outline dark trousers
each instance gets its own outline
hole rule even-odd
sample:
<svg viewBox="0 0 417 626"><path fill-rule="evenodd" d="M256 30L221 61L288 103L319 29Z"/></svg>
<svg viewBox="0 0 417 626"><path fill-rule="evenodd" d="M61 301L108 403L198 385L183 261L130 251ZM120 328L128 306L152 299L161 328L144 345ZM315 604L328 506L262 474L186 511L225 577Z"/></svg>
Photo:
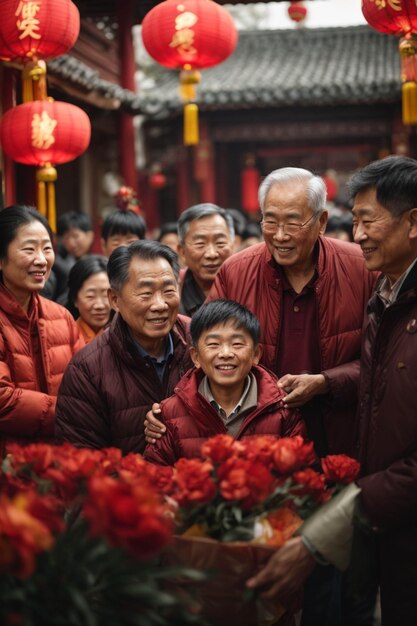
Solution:
<svg viewBox="0 0 417 626"><path fill-rule="evenodd" d="M323 566L319 565L315 569L306 582L304 588L304 596L302 614L301 626L342 626L341 615L341 595L342 575L333 566Z"/></svg>

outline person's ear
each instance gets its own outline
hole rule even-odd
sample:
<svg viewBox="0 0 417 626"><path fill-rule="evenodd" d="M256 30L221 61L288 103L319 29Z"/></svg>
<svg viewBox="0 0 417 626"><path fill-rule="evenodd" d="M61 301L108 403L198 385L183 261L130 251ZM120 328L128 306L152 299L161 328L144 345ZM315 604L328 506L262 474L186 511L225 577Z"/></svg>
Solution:
<svg viewBox="0 0 417 626"><path fill-rule="evenodd" d="M319 222L320 228L319 233L320 235L324 235L326 229L328 218L328 211L326 210L324 210L321 214L319 218Z"/></svg>
<svg viewBox="0 0 417 626"><path fill-rule="evenodd" d="M262 346L259 342L255 347L253 361L253 365L255 365L259 364L262 354L263 350Z"/></svg>
<svg viewBox="0 0 417 626"><path fill-rule="evenodd" d="M189 347L189 351L190 355L195 367L197 368L201 368L198 356L198 353L194 346Z"/></svg>
<svg viewBox="0 0 417 626"><path fill-rule="evenodd" d="M107 294L108 292L108 296L110 307L116 312L120 311L119 310L118 302L119 298L118 292L112 288L109 288Z"/></svg>
<svg viewBox="0 0 417 626"><path fill-rule="evenodd" d="M178 246L178 252L177 252L181 265L185 266L187 265L185 257L184 245L179 243Z"/></svg>
<svg viewBox="0 0 417 626"><path fill-rule="evenodd" d="M417 237L417 208L413 208L409 213L410 231L410 235L409 235L411 239L416 239Z"/></svg>

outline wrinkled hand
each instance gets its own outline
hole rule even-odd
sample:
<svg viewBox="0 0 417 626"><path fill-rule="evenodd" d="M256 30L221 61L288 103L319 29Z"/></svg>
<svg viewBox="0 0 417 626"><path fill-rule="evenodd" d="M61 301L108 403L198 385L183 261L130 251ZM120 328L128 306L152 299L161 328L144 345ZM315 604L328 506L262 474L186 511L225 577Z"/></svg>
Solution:
<svg viewBox="0 0 417 626"><path fill-rule="evenodd" d="M279 379L278 386L284 390L287 394L284 398L284 403L287 408L297 408L302 406L317 395L327 393L328 389L328 385L326 379L323 374L301 374L297 375L287 374Z"/></svg>
<svg viewBox="0 0 417 626"><path fill-rule="evenodd" d="M156 440L161 438L165 432L166 428L164 424L157 419L156 415L160 414L161 412L159 403L154 403L151 410L147 412L146 417L144 422L145 432L145 437L148 444L154 444Z"/></svg>
<svg viewBox="0 0 417 626"><path fill-rule="evenodd" d="M298 591L307 577L315 567L316 562L302 541L301 537L297 537L291 539L281 548L275 552L266 565L257 575L247 581L247 587L252 588L261 588L261 596L266 599L287 598Z"/></svg>

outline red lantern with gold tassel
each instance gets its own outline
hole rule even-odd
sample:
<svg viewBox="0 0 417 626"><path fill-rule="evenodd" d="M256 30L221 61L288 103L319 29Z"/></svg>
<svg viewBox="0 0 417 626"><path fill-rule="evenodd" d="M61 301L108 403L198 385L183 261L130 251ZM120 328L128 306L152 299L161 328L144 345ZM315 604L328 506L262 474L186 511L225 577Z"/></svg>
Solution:
<svg viewBox="0 0 417 626"><path fill-rule="evenodd" d="M255 213L259 210L258 191L260 183L260 175L259 171L255 166L255 159L252 157L248 157L244 168L241 173L241 204L243 209L249 213Z"/></svg>
<svg viewBox="0 0 417 626"><path fill-rule="evenodd" d="M417 32L417 5L416 0L362 0L362 12L369 25L379 32L401 36L399 47L401 62L401 69L403 104L403 123L407 125L417 125L417 41L414 36Z"/></svg>
<svg viewBox="0 0 417 626"><path fill-rule="evenodd" d="M222 62L234 51L237 41L237 31L232 18L224 8L211 0L166 0L153 8L145 17L142 24L142 36L144 45L149 54L159 63L167 68L180 70L181 97L185 103L184 112L184 144L193 145L198 143L198 108L196 104L196 86L200 80L199 70L214 66Z"/></svg>
<svg viewBox="0 0 417 626"><path fill-rule="evenodd" d="M0 139L4 151L12 160L28 165L34 165L39 167L37 172L38 190L38 210L47 217L53 230L56 228L56 215L54 182L58 176L53 165L65 163L74 159L82 154L87 148L90 142L91 128L90 121L86 113L82 109L70 104L45 100L40 100L19 105L7 111L1 120L0 133Z"/></svg>
<svg viewBox="0 0 417 626"><path fill-rule="evenodd" d="M291 20L297 23L304 21L307 15L307 9L302 2L296 1L291 1L288 10L288 14Z"/></svg>

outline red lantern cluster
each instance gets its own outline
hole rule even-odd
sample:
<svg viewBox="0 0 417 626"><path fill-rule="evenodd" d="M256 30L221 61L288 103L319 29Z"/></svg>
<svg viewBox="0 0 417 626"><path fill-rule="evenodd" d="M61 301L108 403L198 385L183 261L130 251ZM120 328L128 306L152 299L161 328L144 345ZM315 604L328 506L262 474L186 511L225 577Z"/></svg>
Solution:
<svg viewBox="0 0 417 626"><path fill-rule="evenodd" d="M2 0L0 10L0 59L24 62L40 59L46 60L64 54L75 44L80 30L80 18L78 9L71 0Z"/></svg>
<svg viewBox="0 0 417 626"><path fill-rule="evenodd" d="M288 9L288 14L291 20L298 23L302 22L306 18L307 14L307 9L302 2L292 1Z"/></svg>
<svg viewBox="0 0 417 626"><path fill-rule="evenodd" d="M61 102L33 101L15 107L7 111L1 120L0 133L1 142L5 153L13 160L23 164L41 166L51 163L60 164L73 160L86 150L90 142L91 128L89 117L83 110L73 105Z"/></svg>

